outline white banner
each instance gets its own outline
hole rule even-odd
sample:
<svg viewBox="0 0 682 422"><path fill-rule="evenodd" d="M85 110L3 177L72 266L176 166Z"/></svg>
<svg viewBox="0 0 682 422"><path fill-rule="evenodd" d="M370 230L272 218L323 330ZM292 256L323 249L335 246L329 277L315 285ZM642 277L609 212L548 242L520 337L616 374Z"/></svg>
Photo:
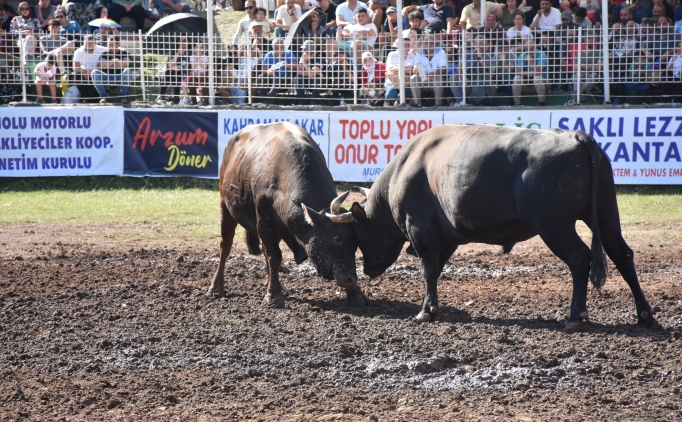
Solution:
<svg viewBox="0 0 682 422"><path fill-rule="evenodd" d="M592 135L611 160L615 184L682 184L682 109L655 109L569 110L552 110L553 127L570 130L582 130Z"/></svg>
<svg viewBox="0 0 682 422"><path fill-rule="evenodd" d="M227 111L219 111L218 116L218 151L220 163L218 169L222 163L223 152L228 142L232 136L249 124L265 124L285 121L297 124L304 128L318 145L324 154L328 166L329 164L329 112L294 110L290 111L274 110L252 110L236 111L231 110Z"/></svg>
<svg viewBox="0 0 682 422"><path fill-rule="evenodd" d="M532 129L546 129L551 127L551 111L548 112L536 110L496 110L487 109L478 111L471 110L461 111L446 111L443 115L444 124L461 124L465 125L484 124L503 126L509 126Z"/></svg>
<svg viewBox="0 0 682 422"><path fill-rule="evenodd" d="M375 180L381 172L407 141L414 136L431 128L442 124L444 113L432 111L416 112L386 111L363 111L361 112L332 112L330 121L329 168L335 181L362 182L369 182Z"/></svg>
<svg viewBox="0 0 682 422"><path fill-rule="evenodd" d="M0 177L73 176L100 175L121 175L123 167L123 107L3 107L0 116Z"/></svg>

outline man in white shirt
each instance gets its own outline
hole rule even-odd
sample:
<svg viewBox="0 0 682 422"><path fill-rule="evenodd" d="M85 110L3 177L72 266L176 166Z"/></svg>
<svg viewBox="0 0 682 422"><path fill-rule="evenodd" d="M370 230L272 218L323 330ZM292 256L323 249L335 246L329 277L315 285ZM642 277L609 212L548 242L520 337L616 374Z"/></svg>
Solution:
<svg viewBox="0 0 682 422"><path fill-rule="evenodd" d="M473 0L473 2L463 8L459 22L461 30L467 30L481 27L481 0ZM502 16L504 8L506 8L506 4L499 4L494 2L486 1L486 15L491 14L496 15L499 20Z"/></svg>
<svg viewBox="0 0 682 422"><path fill-rule="evenodd" d="M417 107L421 107L422 89L426 89L434 92L435 106L439 106L442 104L443 88L445 84L445 77L447 74L447 56L444 50L437 46L438 42L434 35L428 35L423 38L423 45L424 49L418 54L420 61L416 64L417 72L410 77L410 86L413 98Z"/></svg>
<svg viewBox="0 0 682 422"><path fill-rule="evenodd" d="M89 79L91 72L97 68L98 63L102 54L107 51L108 48L97 45L96 44L94 35L88 33L83 40L83 45L75 51L73 58L73 63L74 71L84 79Z"/></svg>
<svg viewBox="0 0 682 422"><path fill-rule="evenodd" d="M361 1L355 0L349 0L345 2L338 5L336 9L336 21L337 27L341 28L350 25L354 24L353 18L361 7L367 11L369 10L367 4Z"/></svg>
<svg viewBox="0 0 682 422"><path fill-rule="evenodd" d="M551 7L551 3L550 0L542 0L540 3L540 8L535 18L529 27L533 31L537 29L544 31L553 30L557 25L561 25L561 13L558 9Z"/></svg>
<svg viewBox="0 0 682 422"><path fill-rule="evenodd" d="M274 32L276 37L285 37L287 34L290 28L302 15L301 7L292 0L287 0L285 4L279 7L276 12L276 19L272 26L276 28Z"/></svg>
<svg viewBox="0 0 682 422"><path fill-rule="evenodd" d="M363 8L358 8L355 15L356 23L342 27L337 32L337 42L340 49L349 54L352 48L356 51L354 55L348 54L358 60L361 52L373 47L376 41L378 33L376 26L371 22L367 10ZM355 36L355 45L353 45L353 39Z"/></svg>

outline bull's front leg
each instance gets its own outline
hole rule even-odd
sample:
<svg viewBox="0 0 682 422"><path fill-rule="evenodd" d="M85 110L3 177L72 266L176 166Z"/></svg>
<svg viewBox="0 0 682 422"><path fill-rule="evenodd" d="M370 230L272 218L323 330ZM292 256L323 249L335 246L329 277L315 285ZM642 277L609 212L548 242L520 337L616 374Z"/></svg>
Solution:
<svg viewBox="0 0 682 422"><path fill-rule="evenodd" d="M351 305L356 307L361 306L369 306L370 302L368 298L361 289L358 284L353 285L355 286L346 289L347 297Z"/></svg>
<svg viewBox="0 0 682 422"><path fill-rule="evenodd" d="M259 218L257 224L258 234L262 241L263 247L263 251L266 261L268 274L267 279L268 283L267 288L267 292L263 301L265 305L277 308L284 308L284 297L282 293L282 287L279 278L279 271L282 260L282 255L279 246L279 239L274 225L265 218Z"/></svg>
<svg viewBox="0 0 682 422"><path fill-rule="evenodd" d="M434 254L420 255L422 271L425 281L425 295L421 311L416 317L416 322L425 322L432 321L439 315L439 309L437 288L437 284L439 273L438 256Z"/></svg>

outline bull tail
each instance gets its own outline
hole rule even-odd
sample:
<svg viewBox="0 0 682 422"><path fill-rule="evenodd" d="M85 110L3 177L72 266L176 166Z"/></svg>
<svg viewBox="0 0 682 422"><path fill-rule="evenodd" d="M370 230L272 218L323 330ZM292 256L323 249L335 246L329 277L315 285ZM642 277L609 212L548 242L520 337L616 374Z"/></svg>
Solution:
<svg viewBox="0 0 682 422"><path fill-rule="evenodd" d="M599 174L599 162L601 155L600 147L593 138L585 133L581 133L577 136L577 140L588 150L590 158L591 164L590 213L590 228L592 232L591 257L590 273L589 277L594 287L598 290L605 284L607 274L606 259L601 239L597 206Z"/></svg>
<svg viewBox="0 0 682 422"><path fill-rule="evenodd" d="M245 239L247 246L248 252L253 255L258 255L261 253L260 244L260 240L257 234L253 232L247 230L245 233Z"/></svg>

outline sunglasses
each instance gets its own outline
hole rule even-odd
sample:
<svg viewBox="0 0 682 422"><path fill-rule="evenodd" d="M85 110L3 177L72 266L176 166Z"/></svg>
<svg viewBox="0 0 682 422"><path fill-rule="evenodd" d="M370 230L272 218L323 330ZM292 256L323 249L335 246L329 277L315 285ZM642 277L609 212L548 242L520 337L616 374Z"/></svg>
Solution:
<svg viewBox="0 0 682 422"><path fill-rule="evenodd" d="M66 17L63 15L56 15L55 17L56 19L60 19Z"/></svg>
<svg viewBox="0 0 682 422"><path fill-rule="evenodd" d="M249 6L245 8L247 9L245 10L249 10L254 9L254 6Z"/></svg>

